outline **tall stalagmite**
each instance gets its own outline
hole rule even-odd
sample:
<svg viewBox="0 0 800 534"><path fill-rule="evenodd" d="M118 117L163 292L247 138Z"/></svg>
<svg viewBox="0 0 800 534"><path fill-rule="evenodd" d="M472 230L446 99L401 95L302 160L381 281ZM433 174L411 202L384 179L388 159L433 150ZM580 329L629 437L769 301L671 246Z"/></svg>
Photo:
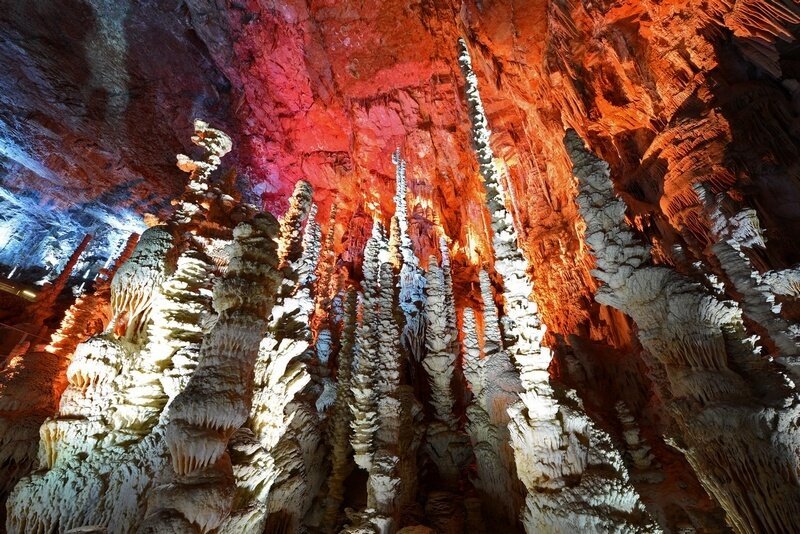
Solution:
<svg viewBox="0 0 800 534"><path fill-rule="evenodd" d="M472 125L472 139L486 190L486 198L492 221L492 243L495 269L502 280L503 312L503 350L509 354L519 370L523 389L521 400L509 410L512 420L510 428L518 475L528 491L523 521L527 532L538 532L542 530L568 532L576 529L647 530L654 528L629 480L621 457L611 444L611 439L587 418L573 393L565 392L558 397L549 382L550 351L541 344L544 334L536 304L531 300L533 288L527 273L527 263L518 247L518 240L511 215L505 206L505 198L490 143L490 133L466 43L463 39L459 41L459 61L466 83L465 91Z"/></svg>
<svg viewBox="0 0 800 534"><path fill-rule="evenodd" d="M665 380L659 385L669 394L669 409L678 424L679 435L674 436L705 488L718 499L726 512L729 524L738 532L789 532L800 511L800 485L798 478L798 429L800 410L796 388L784 369L760 355L753 338L745 332L740 309L734 302L720 300L697 283L667 267L653 264L648 247L634 234L625 221L626 204L615 195L608 165L589 151L575 131L569 129L564 140L579 183L578 205L586 222L586 240L596 256L598 268L592 272L603 283L596 295L597 302L620 309L636 322L641 343L665 370Z"/></svg>

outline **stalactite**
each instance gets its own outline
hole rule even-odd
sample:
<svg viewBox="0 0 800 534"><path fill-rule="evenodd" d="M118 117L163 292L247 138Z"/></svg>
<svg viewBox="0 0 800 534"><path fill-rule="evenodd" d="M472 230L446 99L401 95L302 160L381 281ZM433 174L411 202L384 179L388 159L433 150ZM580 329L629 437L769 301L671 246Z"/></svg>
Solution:
<svg viewBox="0 0 800 534"><path fill-rule="evenodd" d="M592 272L603 283L596 295L596 301L620 309L636 322L641 344L665 366L668 380L662 386L674 396L669 408L680 430L679 440L686 456L704 486L720 503L727 513L727 521L738 532L789 532L800 502L800 486L796 474L798 468L796 427L800 413L794 386L779 368L759 356L752 337L745 332L739 308L732 302L719 300L703 288L669 268L653 265L647 248L631 231L624 220L626 205L614 192L608 165L588 151L577 133L569 129L564 140L579 183L578 207L586 223L586 240L597 258L597 269Z"/></svg>

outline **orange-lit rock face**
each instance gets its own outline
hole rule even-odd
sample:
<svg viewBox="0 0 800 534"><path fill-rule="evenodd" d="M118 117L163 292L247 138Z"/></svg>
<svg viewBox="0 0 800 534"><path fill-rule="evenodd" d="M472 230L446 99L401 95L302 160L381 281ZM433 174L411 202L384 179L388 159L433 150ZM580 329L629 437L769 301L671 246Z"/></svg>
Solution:
<svg viewBox="0 0 800 534"><path fill-rule="evenodd" d="M289 2L270 10L251 2L215 17L202 2L189 3L193 23L239 95L234 108L242 137L240 160L266 205L280 212L295 180L306 177L314 186L324 219L331 202L342 207L337 216L341 234L356 210L380 216L388 225L394 181L390 153L399 145L409 163L409 185L420 215L411 219L421 257L426 259L438 224L454 242L456 264L471 268L456 270L462 294L486 255L487 227L477 171L466 134L466 117L460 95L462 83L455 67L455 39L464 33L472 39L501 167L507 170L513 206L535 274L538 301L551 332L564 335L580 333L612 341L622 336L591 301L594 285L574 203L575 188L559 138L566 124L586 133L595 149L610 162L640 226L668 253L671 244L687 241L697 255L709 239L697 214L697 199L689 186L699 180L711 182L715 190L744 189L756 204L776 195L786 200L762 216L768 228L790 225L798 218L788 208L797 193L787 189L797 164L787 163L798 148L787 134L793 129L791 80L781 87L775 77L792 78L791 29L799 20L797 11L778 2L711 2L702 10L674 3L632 1L587 7L577 2L428 3L409 5L391 3ZM788 246L774 252L775 261L787 261Z"/></svg>
<svg viewBox="0 0 800 534"><path fill-rule="evenodd" d="M611 342L625 337L592 301L594 286L574 202L575 189L561 141L564 126L576 127L611 165L638 224L668 257L671 244L686 241L698 256L709 240L690 183L700 180L745 194L758 209L771 241L770 260L777 265L795 261L798 193L791 183L798 173L797 118L799 68L793 31L800 19L797 9L780 0L712 0L700 7L678 2L635 1L586 3L569 1L395 2L283 2L267 7L253 0L224 9L212 1L194 0L167 15L142 7L91 13L92 32L107 25L126 37L128 84L119 89L128 103L114 113L77 114L65 109L38 106L44 86L31 75L13 93L18 110L41 108L25 128L13 126L8 135L28 156L59 176L11 169L8 185L45 191L68 204L77 188L112 206L134 207L138 212L158 211L181 188L182 176L171 168L172 155L190 122L190 113L226 117L235 139L236 165L268 208L281 213L294 183L302 177L312 182L323 222L333 202L341 207L336 217L340 250L359 254L365 232L350 220L356 212L382 216L386 225L393 210L394 170L390 155L398 145L408 162L413 232L423 261L434 251L438 224L452 241L457 289L462 299L487 255L487 221L477 169L470 147L454 47L457 36L469 36L491 124L495 152L507 173L513 208L534 273L541 312L552 334L580 334ZM19 32L39 75L70 89L73 77L90 79L119 58L81 66L65 57L61 79L41 57L88 49L88 34L61 31L79 23L69 14L52 33L64 34L65 43L40 43L42 13L18 9L4 19L6 33ZM48 152L82 171L71 173L36 152L44 149ZM112 72L91 83L107 90L123 79ZM170 44L157 55L145 53L147 42L166 42ZM123 119L125 139L110 135L112 121ZM45 136L68 122L75 135ZM179 89L195 94L195 105L182 103ZM95 102L78 92L75 101ZM9 50L4 62L15 63Z"/></svg>
<svg viewBox="0 0 800 534"><path fill-rule="evenodd" d="M791 262L797 232L777 233L777 228L795 229L797 192L790 185L798 173L796 131L798 71L793 32L800 19L796 8L781 0L712 0L699 8L676 2L633 1L592 3L544 1L420 2L284 2L267 7L253 0L222 9L214 1L192 0L180 9L123 6L105 11L75 6L52 30L62 41L43 41L42 9L19 8L6 15L3 32L20 37L30 67L18 88L9 87L17 114L31 116L24 126L8 119L9 187L43 190L66 206L80 189L82 200L132 208L142 213L163 210L166 198L180 190L181 175L171 170L171 159L194 114L218 118L234 132L237 166L267 206L280 213L294 182L304 177L314 184L323 222L331 204L338 203L339 237L358 208L385 218L392 212L393 169L390 154L399 145L409 163L409 184L422 215L411 219L424 259L438 224L453 241L455 265L471 266L457 282L463 289L487 254L486 221L476 166L469 148L460 79L455 63L455 38L466 34L472 44L501 166L508 171L513 206L535 274L542 311L552 333L596 332L596 338L614 339L591 304L593 287L573 200L575 191L560 140L565 124L577 128L613 167L620 191L626 193L638 224L668 252L671 244L686 239L698 255L708 239L689 185L698 179L748 195L776 245L769 251L773 263ZM84 114L54 105L41 106L47 79L63 94L85 78L96 91L69 96L94 111ZM88 55L84 64L65 58L57 72L47 59L68 53ZM110 32L124 36L125 55L112 54ZM91 22L85 30L65 31L78 25L80 12ZM167 43L158 56L149 53L151 42ZM6 51L4 64L19 65L13 49ZM183 103L183 90L193 94L194 104ZM87 46L95 33L103 46Z"/></svg>
<svg viewBox="0 0 800 534"><path fill-rule="evenodd" d="M580 2L576 0L365 1L242 1L229 5L207 0L128 6L102 13L78 0L56 21L40 26L47 13L20 7L0 18L3 35L20 42L21 52L9 47L0 58L21 83L5 82L11 113L0 111L2 150L9 176L3 187L40 190L65 206L79 200L163 215L166 200L181 190L184 177L171 166L195 114L214 121L233 135L235 152L227 163L239 169L244 193L251 188L267 208L281 213L297 179L311 181L323 223L335 203L337 265L354 279L360 278L362 253L375 216L389 226L395 183L391 154L399 146L408 163L410 232L421 260L437 254L440 233L450 239L458 307L478 307L477 271L489 259L489 221L468 127L454 45L460 35L468 38L493 133L493 149L506 179L510 205L535 282L535 295L553 347L566 340L592 380L612 391L634 389L627 400L654 438L662 433L657 394L630 377L644 374L631 324L622 314L594 303L593 260L582 239L583 225L575 205L576 187L562 143L564 127L574 127L611 167L617 189L630 207L631 222L652 242L657 260L679 264L671 248L681 244L689 262L707 257L711 236L692 184L701 181L756 208L769 241L760 269L778 268L800 261L800 188L800 145L800 53L796 41L800 10L789 0L710 0L703 2L636 0ZM581 379L559 358L552 372L579 383ZM125 37L125 54L109 46L111 29ZM616 401L599 395L590 401L601 412ZM660 460L680 472L665 445ZM93 77L99 71L120 76Z"/></svg>

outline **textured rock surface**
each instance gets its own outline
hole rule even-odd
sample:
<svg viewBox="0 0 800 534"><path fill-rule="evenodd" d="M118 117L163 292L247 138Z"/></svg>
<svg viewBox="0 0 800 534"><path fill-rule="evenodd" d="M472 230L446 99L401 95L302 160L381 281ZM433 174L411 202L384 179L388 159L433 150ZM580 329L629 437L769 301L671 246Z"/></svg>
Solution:
<svg viewBox="0 0 800 534"><path fill-rule="evenodd" d="M73 272L70 287L87 284L122 251L128 235L166 218L186 179L173 168L174 153L197 154L188 140L193 118L201 116L230 133L235 147L226 162L239 170L226 181L235 186L208 208L209 218L221 221L203 226L205 258L186 256L179 277L148 277L151 286L174 292L208 290L205 269L221 274L227 268L223 245L232 227L254 211L236 203L243 197L280 215L300 178L312 184L325 239L311 322L328 325L332 341L329 370L305 349L320 337L319 327L274 358L262 357L263 383L283 383L273 402L278 413L300 389L333 391L341 333L341 299L336 296L345 279L363 280L362 255L376 215L389 229L389 248L402 244L401 220L389 224L397 202L397 146L406 162L408 236L424 270L431 256L443 263L439 237L448 239L455 306L460 326L467 308L475 309L475 330L491 343L501 343L499 322L484 320L478 272L493 271L489 225L478 166L470 149L469 122L457 60L456 40L463 35L470 46L492 134L491 147L544 327L544 344L555 350L548 374L577 390L587 411L627 454L628 469L645 461L640 443L647 443L662 480L632 470L631 479L655 518L666 528L719 528L723 514L696 461L684 460L685 443L671 440L683 424L668 407L675 392L663 387L670 379L639 339L642 330L620 311L595 301L594 257L575 201L579 190L562 140L565 127L574 127L609 167L616 191L625 202L632 235L651 247L652 260L702 284L711 294L741 303L745 333L761 335L753 350L781 362L793 362L800 260L800 140L800 57L796 48L800 10L792 0L709 0L701 6L678 1L470 0L463 2L294 1L274 2L65 0L57 2L15 2L0 13L0 258L0 274L25 283L55 279L86 234L94 236ZM159 374L129 368L126 343L143 341L149 330L129 329L126 318L113 324L130 338L118 348L81 348L64 397L73 410L85 409L117 372L145 379L151 398L142 406L129 403L140 391L121 392L117 421L152 421L165 399L178 393L197 363L189 350L176 357L174 374L161 387ZM440 435L434 425L447 402L426 385L434 360L415 367L414 395L425 401L400 419L425 421L427 435L466 436L464 417L472 401L463 376L465 354L460 354L453 375L453 406L460 419ZM280 457L272 458L254 428L230 437L234 478L246 480L249 466L300 465L313 457L310 438L304 450L295 433ZM47 342L58 326L57 314L71 304L66 291L54 301L56 315L44 325L17 324L26 305L0 294L0 321L19 329L0 329L0 345L16 356ZM479 531L473 487L454 509L447 484L433 477L421 481L426 504L405 514L437 518L436 528L464 521ZM721 227L697 192L700 183L714 200L721 195L748 216ZM722 251L745 219L760 221L764 244ZM362 508L348 464L341 469L342 490L330 490L335 506ZM162 314L182 313L182 304L136 300L123 292L120 302L146 323L146 308L162 306ZM240 502L262 503L273 480L265 477ZM419 322L403 345L422 347L426 339ZM61 422L46 428L44 443L57 443ZM358 526L360 515L340 509L334 515ZM432 453L444 446L420 447L423 470ZM324 402L349 426L351 413ZM204 330L213 325L213 314L202 314ZM289 494L292 476L281 479ZM306 395L302 414L312 413Z"/></svg>

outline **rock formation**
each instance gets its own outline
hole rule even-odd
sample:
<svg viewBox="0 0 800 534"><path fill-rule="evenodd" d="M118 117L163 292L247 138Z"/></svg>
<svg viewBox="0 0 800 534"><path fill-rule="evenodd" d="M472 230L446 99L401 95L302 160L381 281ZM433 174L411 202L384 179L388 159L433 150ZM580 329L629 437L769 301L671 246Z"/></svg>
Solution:
<svg viewBox="0 0 800 534"><path fill-rule="evenodd" d="M648 249L625 223L626 205L614 192L607 164L588 151L574 130L568 130L565 140L579 184L578 204L586 221L586 241L597 256L597 269L593 272L603 283L596 296L598 302L619 308L637 322L639 340L665 370L665 381L660 384L671 400L669 408L679 427L675 438L703 484L725 509L729 523L738 532L768 531L775 532L786 531L797 513L799 485L794 473L797 465L797 438L798 412L796 388L783 369L760 355L753 338L745 332L740 308L735 302L719 300L698 284L667 267L653 264Z"/></svg>
<svg viewBox="0 0 800 534"><path fill-rule="evenodd" d="M466 42L459 40L459 62L466 81L465 91L472 123L473 143L486 189L486 198L492 222L492 241L495 268L502 279L503 301L502 340L496 331L494 312L487 322L487 339L496 338L490 342L491 350L510 355L519 371L521 384L520 401L509 407L511 440L519 478L528 490L523 521L527 532L551 531L600 530L650 531L654 528L629 480L624 464L607 435L593 424L570 391L563 394L569 403L560 400L551 386L549 373L550 351L541 345L544 333L536 305L531 299L533 291L511 216L505 205L505 196L490 144L490 134ZM485 272L480 279L485 308L492 308L494 296Z"/></svg>
<svg viewBox="0 0 800 534"><path fill-rule="evenodd" d="M796 410L800 308L799 67L797 49L800 7L790 0L710 0L701 4L671 0L358 2L71 1L11 3L0 14L0 481L0 520L9 531L399 532L575 531L786 532L797 513ZM571 134L564 144L565 127L578 131L597 159Z"/></svg>

